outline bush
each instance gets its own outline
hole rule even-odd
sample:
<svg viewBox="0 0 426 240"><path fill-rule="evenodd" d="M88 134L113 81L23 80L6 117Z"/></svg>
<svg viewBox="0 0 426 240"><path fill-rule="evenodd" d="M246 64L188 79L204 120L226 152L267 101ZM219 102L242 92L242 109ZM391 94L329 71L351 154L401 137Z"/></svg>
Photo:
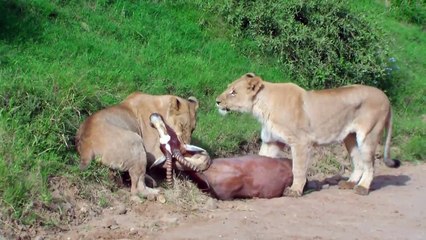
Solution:
<svg viewBox="0 0 426 240"><path fill-rule="evenodd" d="M284 66L289 69L293 79L304 87L313 88L329 88L354 83L366 84L381 87L386 87L387 44L382 38L382 33L372 21L350 11L342 1L280 1L276 0L268 1L257 0L249 1L240 1L231 0L218 3L202 4L220 12L228 23L235 27L235 34L240 44L244 38L249 38L255 43L262 53L277 57Z"/></svg>

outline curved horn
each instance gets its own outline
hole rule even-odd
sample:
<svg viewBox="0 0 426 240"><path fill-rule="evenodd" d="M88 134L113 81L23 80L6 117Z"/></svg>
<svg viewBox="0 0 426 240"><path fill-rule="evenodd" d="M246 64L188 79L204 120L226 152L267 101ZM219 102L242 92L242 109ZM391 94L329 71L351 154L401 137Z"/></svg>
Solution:
<svg viewBox="0 0 426 240"><path fill-rule="evenodd" d="M166 167L166 181L168 186L171 187L173 186L173 175L172 162L172 158L170 154L167 154L166 159L165 165Z"/></svg>
<svg viewBox="0 0 426 240"><path fill-rule="evenodd" d="M198 168L191 163L186 160L178 149L174 149L173 154L173 155L180 163L186 167L187 167L197 172L201 172Z"/></svg>
<svg viewBox="0 0 426 240"><path fill-rule="evenodd" d="M194 153L199 153L206 152L206 150L200 147L194 146L196 145L184 144L184 147L187 152L190 152L196 154Z"/></svg>
<svg viewBox="0 0 426 240"><path fill-rule="evenodd" d="M150 167L150 169L165 162L166 161L166 157L164 156L163 156L159 158L155 160L155 161Z"/></svg>

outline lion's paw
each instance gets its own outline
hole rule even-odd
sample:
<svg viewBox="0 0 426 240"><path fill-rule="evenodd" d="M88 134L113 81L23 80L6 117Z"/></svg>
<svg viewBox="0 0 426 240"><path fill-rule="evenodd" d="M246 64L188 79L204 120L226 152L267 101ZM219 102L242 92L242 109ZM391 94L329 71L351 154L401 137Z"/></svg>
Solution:
<svg viewBox="0 0 426 240"><path fill-rule="evenodd" d="M160 193L160 189L156 189L147 187L145 189L141 191L141 194L144 195L158 195Z"/></svg>
<svg viewBox="0 0 426 240"><path fill-rule="evenodd" d="M358 185L357 184L354 188L355 193L361 195L368 195L369 193L369 189L366 188L362 186Z"/></svg>
<svg viewBox="0 0 426 240"><path fill-rule="evenodd" d="M338 188L341 189L354 189L354 188L356 184L356 183L349 181L342 180L338 182Z"/></svg>
<svg viewBox="0 0 426 240"><path fill-rule="evenodd" d="M286 188L284 191L283 196L290 197L300 197L302 196L302 192L300 191L294 190L290 188Z"/></svg>
<svg viewBox="0 0 426 240"><path fill-rule="evenodd" d="M160 193L160 189L156 189L147 187L144 188L139 190L138 195L142 198L144 198L153 202Z"/></svg>
<svg viewBox="0 0 426 240"><path fill-rule="evenodd" d="M136 203L142 203L143 201L140 197L136 195L132 195L130 198L130 201Z"/></svg>

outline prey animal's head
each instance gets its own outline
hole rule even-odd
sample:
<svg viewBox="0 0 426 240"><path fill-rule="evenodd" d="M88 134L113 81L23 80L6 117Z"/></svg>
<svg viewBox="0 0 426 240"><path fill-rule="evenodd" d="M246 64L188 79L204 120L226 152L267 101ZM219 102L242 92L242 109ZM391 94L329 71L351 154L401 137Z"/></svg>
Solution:
<svg viewBox="0 0 426 240"><path fill-rule="evenodd" d="M188 170L195 171L202 171L208 168L211 160L206 150L198 147L180 142L174 130L165 123L161 115L157 113L153 113L150 117L150 121L152 126L156 128L159 134L160 138L160 148L166 158L160 158L155 161L151 167L157 166L165 162L168 156L177 160L175 165L179 170L188 171Z"/></svg>

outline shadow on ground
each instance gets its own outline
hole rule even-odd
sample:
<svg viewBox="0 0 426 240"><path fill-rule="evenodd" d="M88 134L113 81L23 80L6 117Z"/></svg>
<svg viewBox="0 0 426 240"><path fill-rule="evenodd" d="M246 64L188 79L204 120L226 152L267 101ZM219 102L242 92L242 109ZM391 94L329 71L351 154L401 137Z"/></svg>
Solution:
<svg viewBox="0 0 426 240"><path fill-rule="evenodd" d="M392 175L379 175L381 176L377 176L374 178L370 188L372 190L376 190L389 186L405 186L407 182L411 180L411 178L409 176L405 175L396 175L398 176Z"/></svg>
<svg viewBox="0 0 426 240"><path fill-rule="evenodd" d="M374 191L389 186L404 186L412 179L406 175L380 175L374 177L373 181L370 187L370 191ZM328 187L338 185L339 181L348 179L338 174L337 175L320 180L314 180L308 181L305 187L304 194L310 193L314 191L319 191Z"/></svg>

